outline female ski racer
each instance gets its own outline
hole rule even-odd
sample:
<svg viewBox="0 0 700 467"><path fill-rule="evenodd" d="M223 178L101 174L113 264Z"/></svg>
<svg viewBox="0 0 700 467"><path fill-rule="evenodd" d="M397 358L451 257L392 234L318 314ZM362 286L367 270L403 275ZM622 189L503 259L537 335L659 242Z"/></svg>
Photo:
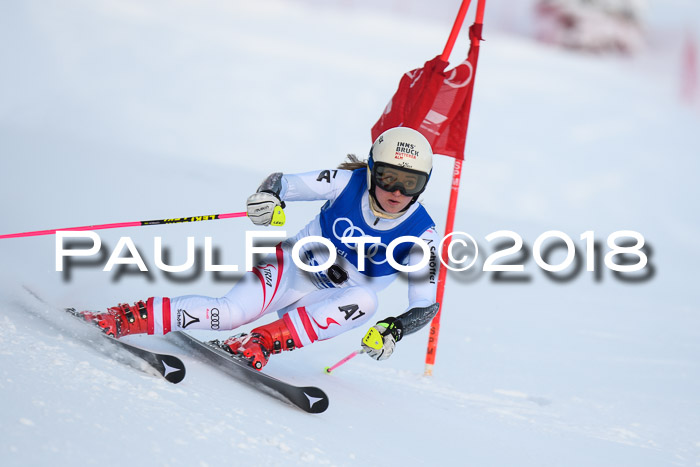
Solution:
<svg viewBox="0 0 700 467"><path fill-rule="evenodd" d="M377 310L378 302L376 293L387 286L399 275L387 258L387 246L395 239L405 236L418 237L428 246L428 255L416 240L396 244L392 255L396 263L421 269L408 273L408 308L399 316L382 319L370 329L362 340L363 350L378 361L388 358L403 335L416 332L432 319L440 306L435 302L438 262L436 252L439 239L432 219L417 199L425 189L432 170L432 149L423 135L409 128L397 127L383 132L372 145L367 164L352 157L337 170L325 170L293 175L272 173L247 200L247 214L253 223L260 226L270 225L275 209L289 201L327 200L318 215L295 236L284 241L276 247L276 251L246 274L227 294L219 298L191 295L171 298L153 297L130 306L124 303L103 313L83 312L83 316L117 338L136 333L161 334L188 329L232 330L272 312L278 312L279 320L255 328L248 334L235 335L223 342L222 348L244 357L257 370L267 363L269 355L310 345L316 341L325 340L367 323ZM329 240L337 251L337 260L325 270L311 273L297 267L291 257L294 244L307 236L320 236ZM317 266L325 264L330 256L329 247L316 243L305 243L297 253L304 265ZM377 237L362 246L342 237ZM365 255L357 255L360 247Z"/></svg>

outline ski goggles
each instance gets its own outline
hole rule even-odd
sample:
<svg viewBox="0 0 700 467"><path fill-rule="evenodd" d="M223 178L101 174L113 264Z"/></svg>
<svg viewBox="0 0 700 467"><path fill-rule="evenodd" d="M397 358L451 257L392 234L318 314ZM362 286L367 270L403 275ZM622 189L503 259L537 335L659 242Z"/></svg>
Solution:
<svg viewBox="0 0 700 467"><path fill-rule="evenodd" d="M426 186L428 179L428 175L422 172L381 163L374 162L373 175L375 185L383 190L390 192L400 191L403 195L410 196L416 196L423 192Z"/></svg>

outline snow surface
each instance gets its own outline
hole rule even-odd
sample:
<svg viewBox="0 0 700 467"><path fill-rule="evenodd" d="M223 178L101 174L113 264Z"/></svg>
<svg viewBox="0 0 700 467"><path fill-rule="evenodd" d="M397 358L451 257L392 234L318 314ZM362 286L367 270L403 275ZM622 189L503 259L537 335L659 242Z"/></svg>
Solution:
<svg viewBox="0 0 700 467"><path fill-rule="evenodd" d="M616 230L639 230L653 248L651 277L638 283L622 282L603 266L599 280L585 268L564 284L552 281L529 259L525 264L526 282L500 283L484 272L449 275L435 375L422 377L427 329L402 341L391 359L379 363L361 355L328 376L322 370L357 348L364 329L272 359L266 371L300 385L319 385L330 395L330 408L322 415L308 415L238 383L180 350L166 337L132 336L129 341L182 356L189 373L179 386L154 377L125 355L118 361L86 344L85 329L58 311L63 306L97 309L154 295L224 294L239 275L192 272L169 276L154 267L153 237L162 236L173 264L184 261L186 236L214 238L221 263L243 265L245 219L100 231L107 256L121 236L132 236L151 271L101 272L107 257L56 273L53 236L0 240L0 463L4 465L567 465L700 465L700 318L697 294L700 224L697 213L700 134L699 108L680 104L671 80L625 59L579 56L502 33L489 33L487 22L478 71L456 227L475 236L486 254L494 249L483 237L502 228L518 232L530 248L539 234L554 229L568 233L584 254L579 234L593 229L599 242ZM0 6L0 233L241 211L246 197L270 171L296 172L335 166L347 152L366 155L370 130L404 73L440 53L451 23L308 2L67 1L61 2L3 2ZM424 203L443 227L453 161L439 157ZM405 283L399 281L381 294L379 317L395 314L405 307ZM320 203L297 203L287 207L287 233L294 234L318 210ZM463 37L453 57L467 53ZM227 336L200 331L201 338Z"/></svg>

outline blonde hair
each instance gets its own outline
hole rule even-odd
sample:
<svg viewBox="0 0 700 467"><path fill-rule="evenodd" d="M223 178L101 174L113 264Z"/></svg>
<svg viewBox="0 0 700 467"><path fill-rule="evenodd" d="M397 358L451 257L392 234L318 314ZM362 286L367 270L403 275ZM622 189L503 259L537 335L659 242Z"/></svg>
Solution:
<svg viewBox="0 0 700 467"><path fill-rule="evenodd" d="M347 154L346 161L342 162L338 167L338 169L349 170L355 170L362 169L368 167L367 161L358 159L357 155L351 154Z"/></svg>

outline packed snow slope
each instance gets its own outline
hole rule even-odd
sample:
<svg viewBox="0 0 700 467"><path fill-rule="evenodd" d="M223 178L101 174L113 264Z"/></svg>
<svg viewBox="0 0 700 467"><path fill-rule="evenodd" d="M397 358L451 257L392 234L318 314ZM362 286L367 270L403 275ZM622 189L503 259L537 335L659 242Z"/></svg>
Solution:
<svg viewBox="0 0 700 467"><path fill-rule="evenodd" d="M676 92L626 60L576 55L513 37L488 32L488 9L455 228L475 236L482 250L475 269L449 275L434 377L422 377L427 329L400 342L392 358L380 363L361 355L328 376L322 370L359 347L364 328L272 359L265 371L294 383L321 386L331 399L329 411L313 417L254 390L202 363L164 337L132 336L131 342L181 356L189 370L186 379L176 387L144 371L138 363L122 356L117 360L86 343L86 329L60 312L65 305L93 310L154 295L224 294L241 274L203 272L202 255L190 272L167 274L155 268L154 237L162 237L170 265L184 263L186 238L193 235L201 255L205 236L212 236L219 264L243 264L247 218L101 231L102 255L78 259L57 273L54 236L0 240L0 455L2 465L365 465L634 466L700 465L700 312L697 295L700 225L697 213L700 124L698 110L678 105ZM246 198L268 173L334 168L348 152L367 155L370 129L393 93L402 74L440 53L451 24L374 12L286 2L86 1L1 3L0 10L0 233L242 211ZM649 263L643 271L615 276L603 263L608 235L621 229L641 232L649 248ZM552 279L537 266L531 253L537 236L558 229L573 238L582 267L570 267ZM524 271L501 276L479 271L502 238L489 243L484 237L500 229L518 232L528 250L503 260L524 264ZM453 162L439 156L424 202L441 228L444 224ZM132 266L104 273L102 269L120 237L130 235L150 270L145 274ZM377 319L402 312L407 302L403 279L381 293ZM317 212L321 203L289 204L285 229L291 236ZM601 244L595 272L585 271L586 230ZM465 57L468 44L459 39L452 61ZM557 249L548 260L554 265L564 259L564 249ZM203 332L205 339L229 334Z"/></svg>

